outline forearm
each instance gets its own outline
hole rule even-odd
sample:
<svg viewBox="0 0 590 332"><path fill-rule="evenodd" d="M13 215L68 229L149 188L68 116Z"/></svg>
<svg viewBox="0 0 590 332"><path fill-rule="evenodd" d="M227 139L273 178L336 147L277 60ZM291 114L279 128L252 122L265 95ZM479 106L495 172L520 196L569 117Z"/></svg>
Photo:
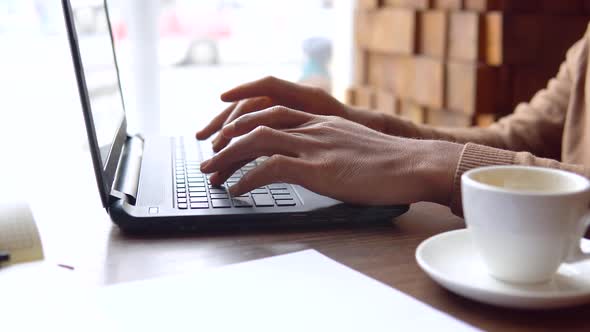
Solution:
<svg viewBox="0 0 590 332"><path fill-rule="evenodd" d="M416 125L409 121L396 116L389 115L381 112L371 111L364 109L349 106L345 108L344 117L352 121L388 135L410 138L427 139L442 139L450 141L454 141L455 140L445 138L445 134L437 133L435 129L425 126Z"/></svg>

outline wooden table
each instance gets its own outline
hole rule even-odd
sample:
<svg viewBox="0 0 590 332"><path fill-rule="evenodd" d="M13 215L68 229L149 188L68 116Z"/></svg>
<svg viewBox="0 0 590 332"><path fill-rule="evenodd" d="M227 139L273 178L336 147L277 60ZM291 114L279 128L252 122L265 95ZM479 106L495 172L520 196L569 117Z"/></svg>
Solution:
<svg viewBox="0 0 590 332"><path fill-rule="evenodd" d="M421 241L437 233L464 227L462 219L452 215L446 207L428 203L414 204L409 212L390 225L359 227L346 227L299 230L272 230L230 233L217 233L168 237L127 237L111 224L107 215L100 205L89 158L83 157L70 162L70 167L50 169L51 179L44 178L44 185L31 199L34 213L40 229L46 256L44 264L72 266L72 272L91 285L104 285L187 272L307 249L314 249L348 266L484 330L521 331L590 330L590 305L575 308L543 312L511 310L493 307L468 300L447 291L436 284L419 269L414 257L415 249ZM72 204L72 208L64 210L55 202L65 200ZM72 186L62 186L69 180Z"/></svg>

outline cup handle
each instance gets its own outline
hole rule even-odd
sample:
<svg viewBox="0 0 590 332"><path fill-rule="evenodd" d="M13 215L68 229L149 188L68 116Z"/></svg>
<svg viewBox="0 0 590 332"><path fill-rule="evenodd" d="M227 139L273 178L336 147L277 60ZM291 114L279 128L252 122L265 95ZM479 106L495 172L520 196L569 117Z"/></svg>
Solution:
<svg viewBox="0 0 590 332"><path fill-rule="evenodd" d="M581 247L581 242L584 236L590 225L590 210L582 216L581 221L579 227L574 235L575 239L571 249L565 261L567 263L573 263L584 260L590 259L590 252L584 252Z"/></svg>

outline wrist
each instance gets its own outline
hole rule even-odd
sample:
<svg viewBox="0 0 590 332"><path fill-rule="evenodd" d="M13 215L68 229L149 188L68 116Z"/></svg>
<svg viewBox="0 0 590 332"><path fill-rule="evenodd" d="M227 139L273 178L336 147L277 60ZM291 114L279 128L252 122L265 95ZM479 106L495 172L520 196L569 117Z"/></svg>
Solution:
<svg viewBox="0 0 590 332"><path fill-rule="evenodd" d="M460 160L464 145L446 141L425 140L423 147L422 156L424 156L424 161L421 170L423 171L424 187L426 191L424 200L448 206L450 204L454 190L454 181L456 170Z"/></svg>
<svg viewBox="0 0 590 332"><path fill-rule="evenodd" d="M343 117L348 120L355 122L382 133L385 133L385 114L380 112L366 110L349 106L344 106L344 113Z"/></svg>

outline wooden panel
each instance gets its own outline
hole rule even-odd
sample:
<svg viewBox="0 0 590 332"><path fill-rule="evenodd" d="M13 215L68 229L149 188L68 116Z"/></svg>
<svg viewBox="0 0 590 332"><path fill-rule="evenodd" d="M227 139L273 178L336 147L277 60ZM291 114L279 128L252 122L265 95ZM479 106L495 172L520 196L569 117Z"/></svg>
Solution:
<svg viewBox="0 0 590 332"><path fill-rule="evenodd" d="M423 124L427 122L426 116L426 112L425 108L417 104L410 101L400 101L400 109L399 116L405 119L407 119L417 124Z"/></svg>
<svg viewBox="0 0 590 332"><path fill-rule="evenodd" d="M425 57L417 57L415 61L414 100L421 105L436 108L444 108L444 77L445 75L444 64L441 60Z"/></svg>
<svg viewBox="0 0 590 332"><path fill-rule="evenodd" d="M515 66L511 69L512 85L512 106L515 107L522 102L529 102L536 93L547 86L549 80L557 74L558 70L558 66L546 65L530 65L528 66Z"/></svg>
<svg viewBox="0 0 590 332"><path fill-rule="evenodd" d="M553 14L578 14L584 10L584 0L536 0L541 3L542 10L546 13Z"/></svg>
<svg viewBox="0 0 590 332"><path fill-rule="evenodd" d="M393 92L398 98L411 99L413 95L415 72L415 62L413 57L401 56L393 56L373 53L369 55L369 70L368 79L369 85L373 86L379 89L387 90Z"/></svg>
<svg viewBox="0 0 590 332"><path fill-rule="evenodd" d="M355 89L355 98L354 96L356 106L368 109L372 109L376 107L376 102L375 97L376 99L375 89L371 87L367 86L357 86Z"/></svg>
<svg viewBox="0 0 590 332"><path fill-rule="evenodd" d="M345 91L345 97L344 103L348 105L356 105L356 92L354 87L348 87Z"/></svg>
<svg viewBox="0 0 590 332"><path fill-rule="evenodd" d="M454 12L450 14L449 21L449 57L452 59L470 61L476 61L483 57L485 44L483 37L483 28L481 17L479 13L471 12Z"/></svg>
<svg viewBox="0 0 590 332"><path fill-rule="evenodd" d="M438 9L453 10L459 10L463 8L463 0L433 0L433 7Z"/></svg>
<svg viewBox="0 0 590 332"><path fill-rule="evenodd" d="M357 46L375 52L379 52L403 54L415 54L416 46L417 15L415 11L406 9L387 8L373 11L357 11L355 15L355 40Z"/></svg>
<svg viewBox="0 0 590 332"><path fill-rule="evenodd" d="M509 88L504 83L501 79L500 72L500 68L468 63L451 62L447 64L446 87L446 92L447 108L452 111L455 111L470 115L477 113L495 113L501 111L506 106L506 94Z"/></svg>
<svg viewBox="0 0 590 332"><path fill-rule="evenodd" d="M358 0L356 1L357 5L357 9L362 10L369 10L376 9L379 7L380 1L378 0Z"/></svg>
<svg viewBox="0 0 590 332"><path fill-rule="evenodd" d="M476 114L474 121L473 121L476 126L481 127L487 127L493 124L498 118L499 117L495 114L478 114L477 116Z"/></svg>
<svg viewBox="0 0 590 332"><path fill-rule="evenodd" d="M389 91L382 90L378 90L376 94L376 110L383 113L391 115L396 115L398 112L398 102L393 93Z"/></svg>
<svg viewBox="0 0 590 332"><path fill-rule="evenodd" d="M475 11L481 12L492 11L515 12L532 12L540 10L538 0L464 0L465 9ZM558 1L562 0L555 0Z"/></svg>
<svg viewBox="0 0 590 332"><path fill-rule="evenodd" d="M372 16L374 15L374 11L369 12L361 11L356 11L354 17L354 30L355 44L357 48L367 49L370 45L371 38L373 27L373 23Z"/></svg>
<svg viewBox="0 0 590 332"><path fill-rule="evenodd" d="M486 44L485 51L485 62L492 65L530 63L538 61L544 50L542 48L542 27L546 23L542 16L536 15L510 15L499 12L490 12L485 17Z"/></svg>
<svg viewBox="0 0 590 332"><path fill-rule="evenodd" d="M364 85L368 83L368 52L364 50L358 48L355 50L354 67L354 80L355 84L360 85Z"/></svg>
<svg viewBox="0 0 590 332"><path fill-rule="evenodd" d="M414 54L416 49L416 33L417 15L415 11L406 9L387 8L376 11L372 15L372 28L369 45L369 49L373 51L400 54Z"/></svg>
<svg viewBox="0 0 590 332"><path fill-rule="evenodd" d="M421 14L419 22L420 28L420 33L418 47L418 52L427 55L439 58L443 58L447 56L448 40L448 13L441 10L431 10L419 13Z"/></svg>
<svg viewBox="0 0 590 332"><path fill-rule="evenodd" d="M567 16L549 16L544 18L543 30L541 34L542 38L542 47L543 51L541 59L546 63L555 64L559 63L565 60L565 56L567 51L574 43L582 38L588 26L589 17L585 16L577 16L569 15Z"/></svg>
<svg viewBox="0 0 590 332"><path fill-rule="evenodd" d="M411 8L422 9L426 9L430 8L430 6L431 0L384 0L383 3L385 6L400 7Z"/></svg>
<svg viewBox="0 0 590 332"><path fill-rule="evenodd" d="M466 114L447 111L448 110L430 109L426 109L426 115L427 123L434 126L449 127L468 127L472 125L472 116Z"/></svg>

